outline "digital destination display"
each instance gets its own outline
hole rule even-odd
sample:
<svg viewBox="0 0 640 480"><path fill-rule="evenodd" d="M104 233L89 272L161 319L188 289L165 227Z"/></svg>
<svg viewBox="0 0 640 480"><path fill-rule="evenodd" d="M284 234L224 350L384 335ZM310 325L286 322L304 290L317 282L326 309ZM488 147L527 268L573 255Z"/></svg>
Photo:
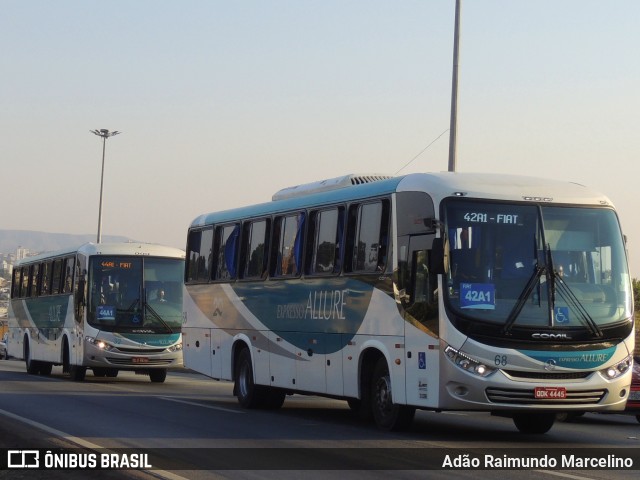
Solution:
<svg viewBox="0 0 640 480"><path fill-rule="evenodd" d="M464 212L462 217L466 222L473 223L491 223L502 224L517 225L520 215L518 214L478 212Z"/></svg>
<svg viewBox="0 0 640 480"><path fill-rule="evenodd" d="M114 268L127 270L132 268L133 266L132 262L117 261L109 260L110 261L105 260L100 263L101 267L106 268Z"/></svg>

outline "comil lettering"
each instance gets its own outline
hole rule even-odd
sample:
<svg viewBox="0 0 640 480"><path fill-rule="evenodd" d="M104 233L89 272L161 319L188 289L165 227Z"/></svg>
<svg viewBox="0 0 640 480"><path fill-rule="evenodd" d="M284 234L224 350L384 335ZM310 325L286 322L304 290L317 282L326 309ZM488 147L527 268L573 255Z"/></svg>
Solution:
<svg viewBox="0 0 640 480"><path fill-rule="evenodd" d="M534 333L533 335L532 333L532 338L537 339L541 339L562 340L569 340L573 337L565 333Z"/></svg>

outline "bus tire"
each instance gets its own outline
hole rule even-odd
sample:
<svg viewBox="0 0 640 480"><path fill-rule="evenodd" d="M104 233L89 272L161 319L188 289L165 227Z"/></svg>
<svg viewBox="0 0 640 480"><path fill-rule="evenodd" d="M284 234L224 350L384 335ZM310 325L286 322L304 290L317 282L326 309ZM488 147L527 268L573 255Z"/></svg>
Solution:
<svg viewBox="0 0 640 480"><path fill-rule="evenodd" d="M371 404L369 397L369 393L367 393L366 399L349 398L347 401L349 407L351 411L359 420L366 421L372 421L373 415Z"/></svg>
<svg viewBox="0 0 640 480"><path fill-rule="evenodd" d="M238 361L236 365L235 386L234 390L237 397L238 401L243 408L251 409L261 407L264 401L264 395L262 387L255 385L253 377L253 371L250 352L247 348L243 348L238 357Z"/></svg>
<svg viewBox="0 0 640 480"><path fill-rule="evenodd" d="M513 415L513 421L518 430L522 433L529 434L543 434L549 431L555 422L556 414L552 412L531 412L527 413L517 413Z"/></svg>
<svg viewBox="0 0 640 480"><path fill-rule="evenodd" d="M63 374L65 374L69 373L70 369L70 351L68 339L65 335L63 341L62 360L63 370Z"/></svg>
<svg viewBox="0 0 640 480"><path fill-rule="evenodd" d="M40 372L40 367L39 362L32 359L30 349L29 340L25 335L24 346L24 354L25 362L27 373L32 375L36 375Z"/></svg>
<svg viewBox="0 0 640 480"><path fill-rule="evenodd" d="M114 368L107 368L106 371L106 377L112 378L116 378L118 376L119 370Z"/></svg>
<svg viewBox="0 0 640 480"><path fill-rule="evenodd" d="M106 369L101 367L94 367L96 368L92 368L93 374L96 377L102 377L106 376Z"/></svg>
<svg viewBox="0 0 640 480"><path fill-rule="evenodd" d="M155 369L149 371L149 375L151 382L156 383L162 383L165 381L167 374L167 370L165 369Z"/></svg>
<svg viewBox="0 0 640 480"><path fill-rule="evenodd" d="M71 380L80 382L84 381L86 374L87 367L84 367L76 365L70 365L69 368L69 372Z"/></svg>
<svg viewBox="0 0 640 480"><path fill-rule="evenodd" d="M380 358L377 362L373 372L371 387L371 405L374 419L376 424L380 429L390 431L395 431L407 429L411 424L415 415L415 408L403 405L398 405L393 403L392 389L388 366L385 358Z"/></svg>

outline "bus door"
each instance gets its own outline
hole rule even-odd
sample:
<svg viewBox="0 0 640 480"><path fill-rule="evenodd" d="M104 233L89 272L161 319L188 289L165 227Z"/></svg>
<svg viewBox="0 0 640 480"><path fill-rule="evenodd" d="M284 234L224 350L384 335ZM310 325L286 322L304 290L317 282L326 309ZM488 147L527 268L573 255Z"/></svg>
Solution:
<svg viewBox="0 0 640 480"><path fill-rule="evenodd" d="M406 396L408 404L433 407L437 406L439 398L439 345L438 290L437 275L430 270L430 258L434 235L413 235L401 241L399 251L399 264L398 287L402 312L405 319L405 348L408 353L405 364L406 372Z"/></svg>

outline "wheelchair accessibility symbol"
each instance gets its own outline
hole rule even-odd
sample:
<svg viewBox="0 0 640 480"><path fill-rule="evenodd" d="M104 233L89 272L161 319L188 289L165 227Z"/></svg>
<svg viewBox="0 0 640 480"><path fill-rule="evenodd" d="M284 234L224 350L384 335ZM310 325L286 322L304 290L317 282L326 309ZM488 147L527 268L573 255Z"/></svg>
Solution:
<svg viewBox="0 0 640 480"><path fill-rule="evenodd" d="M419 369L426 369L426 357L425 352L418 352L418 363Z"/></svg>
<svg viewBox="0 0 640 480"><path fill-rule="evenodd" d="M554 312L554 314L555 322L559 324L564 324L569 323L569 308L567 307L555 307Z"/></svg>

